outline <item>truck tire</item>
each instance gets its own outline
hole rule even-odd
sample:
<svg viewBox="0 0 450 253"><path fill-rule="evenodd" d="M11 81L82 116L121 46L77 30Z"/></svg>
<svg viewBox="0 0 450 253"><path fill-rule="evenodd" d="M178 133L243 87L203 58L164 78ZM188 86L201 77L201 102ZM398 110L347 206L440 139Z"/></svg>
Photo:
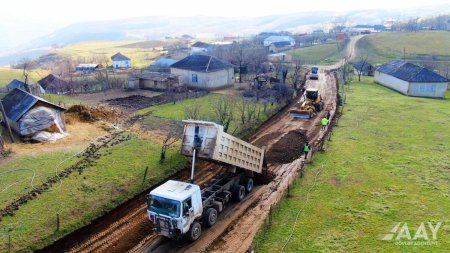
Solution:
<svg viewBox="0 0 450 253"><path fill-rule="evenodd" d="M204 224L209 227L212 227L217 221L218 212L217 211L215 208L208 208L204 217Z"/></svg>
<svg viewBox="0 0 450 253"><path fill-rule="evenodd" d="M233 200L236 202L240 202L245 196L245 191L246 191L244 186L240 185L235 185L234 187L233 185L232 194Z"/></svg>
<svg viewBox="0 0 450 253"><path fill-rule="evenodd" d="M189 240L193 242L194 241L195 241L200 237L201 233L201 226L199 222L196 221L192 223L190 228L187 234Z"/></svg>
<svg viewBox="0 0 450 253"><path fill-rule="evenodd" d="M254 183L253 178L247 177L245 180L245 189L247 194L251 192L252 191L254 187Z"/></svg>

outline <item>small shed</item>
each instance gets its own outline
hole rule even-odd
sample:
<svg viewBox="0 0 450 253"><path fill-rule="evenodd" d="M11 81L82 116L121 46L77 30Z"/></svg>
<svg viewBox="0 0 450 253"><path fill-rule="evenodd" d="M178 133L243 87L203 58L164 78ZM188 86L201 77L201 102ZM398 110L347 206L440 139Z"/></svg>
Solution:
<svg viewBox="0 0 450 253"><path fill-rule="evenodd" d="M375 70L375 82L398 91L409 96L425 97L440 98L444 98L448 88L449 80L446 78L430 70L402 60L395 60L382 65Z"/></svg>
<svg viewBox="0 0 450 253"><path fill-rule="evenodd" d="M166 91L170 90L176 91L180 89L179 81L178 80L178 76L173 74L168 73L152 72L147 72L139 75L131 76L129 80L129 88L131 89L136 88L152 90L159 91Z"/></svg>
<svg viewBox="0 0 450 253"><path fill-rule="evenodd" d="M181 85L186 85L193 88L204 89L215 89L234 84L234 66L227 62L218 59L212 56L204 55L191 55L171 65L171 73L178 76Z"/></svg>
<svg viewBox="0 0 450 253"><path fill-rule="evenodd" d="M38 84L44 89L46 93L59 94L66 94L70 92L71 88L70 83L64 80L63 79L52 74L49 74L49 75L45 77L38 81Z"/></svg>
<svg viewBox="0 0 450 253"><path fill-rule="evenodd" d="M360 61L354 64L353 64L355 75L358 75L358 73L361 73L361 75L366 76L373 76L375 69L371 64L365 61Z"/></svg>
<svg viewBox="0 0 450 253"><path fill-rule="evenodd" d="M115 69L122 68L131 68L131 59L119 52L117 53L111 57L112 63L113 68L117 68Z"/></svg>
<svg viewBox="0 0 450 253"><path fill-rule="evenodd" d="M16 79L13 79L6 87L7 92L11 91L16 88L26 91L26 84L23 82ZM34 94L39 95L45 93L45 90L38 84L29 84L30 91Z"/></svg>
<svg viewBox="0 0 450 253"><path fill-rule="evenodd" d="M79 72L87 73L91 73L96 71L102 67L100 64L95 63L91 63L89 64L80 64L76 66L76 71Z"/></svg>
<svg viewBox="0 0 450 253"><path fill-rule="evenodd" d="M59 106L27 92L16 88L9 93L1 100L9 123L12 129L22 137L41 138L43 134L48 136L48 134L55 133L62 135L66 129L65 124L64 113L65 109ZM39 141L43 139L35 139Z"/></svg>

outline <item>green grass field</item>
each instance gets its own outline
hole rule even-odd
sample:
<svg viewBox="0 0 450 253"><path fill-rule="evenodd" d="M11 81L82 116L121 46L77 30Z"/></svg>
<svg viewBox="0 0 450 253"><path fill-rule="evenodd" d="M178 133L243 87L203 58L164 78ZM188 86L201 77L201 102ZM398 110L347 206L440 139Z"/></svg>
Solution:
<svg viewBox="0 0 450 253"><path fill-rule="evenodd" d="M64 107L68 107L75 104L80 104L78 103L82 102L70 96L65 95L51 94L42 94L41 97L48 101L59 105Z"/></svg>
<svg viewBox="0 0 450 253"><path fill-rule="evenodd" d="M132 136L132 138L115 146L102 149L101 156L94 165L85 169L82 173L74 172L68 177L62 180L60 184L56 184L51 187L49 192L42 193L39 197L22 206L13 217L6 217L1 220L0 241L0 251L7 251L8 241L5 229L11 228L12 252L34 250L46 245L80 227L89 223L93 218L97 217L138 193L147 187L184 166L185 158L174 148L168 150L166 163L160 165L159 160L160 144L149 140L142 139ZM54 175L56 168L63 169L75 163L78 158L70 158L80 150L64 150L45 154L17 157L1 162L0 204L2 208L13 199L30 190L33 184L37 186L48 176ZM56 231L56 214L60 214L61 224L60 230ZM142 184L146 166L149 168L145 184ZM37 175L32 182L33 175Z"/></svg>
<svg viewBox="0 0 450 253"><path fill-rule="evenodd" d="M357 55L369 55L369 61L373 64L382 64L393 59L404 57L404 49L406 58L407 60L418 60L430 57L431 60L441 61L443 60L450 61L450 33L443 31L421 31L417 32L383 32L364 37L357 44Z"/></svg>
<svg viewBox="0 0 450 253"><path fill-rule="evenodd" d="M343 116L334 132L331 142L327 142L325 153L315 155L312 164L306 166L306 177L298 179L295 188L291 191L293 196L282 201L274 213L271 226L265 234L261 231L255 242L258 246L255 252L280 252L286 243L285 252L446 252L450 247L450 183L450 134L448 130L450 123L450 100L407 97L394 91L373 83L371 79L366 79L361 83L353 83L347 98ZM436 245L425 246L396 245L394 241L380 241L381 236L389 233L396 222L406 222L413 238L421 223L425 222L428 238L432 239L432 234L426 223L444 222L437 234ZM286 244L298 213L298 220L291 240ZM318 172L317 181L313 181ZM404 239L400 242L409 242Z"/></svg>
<svg viewBox="0 0 450 253"><path fill-rule="evenodd" d="M138 42L136 41L109 41L105 42L97 41L91 42L83 42L72 44L62 48L56 49L56 53L64 57L83 58L90 58L99 63L103 64L106 59L110 65L111 61L111 56L118 52L120 52L129 57L132 61L132 68L140 68L147 67L156 58L160 56L162 52L160 47L152 48L154 47L123 47Z"/></svg>
<svg viewBox="0 0 450 253"><path fill-rule="evenodd" d="M16 80L24 81L23 72L23 70L18 69L4 68L0 68L0 88L1 88L5 86L10 83L13 79L18 79ZM40 69L30 70L29 81L29 83L34 84L32 83L36 83L50 73L49 71Z"/></svg>
<svg viewBox="0 0 450 253"><path fill-rule="evenodd" d="M318 64L323 65L332 64L338 62L342 57L344 52L345 46L347 42L340 42L339 51L336 42L329 42L329 43L314 45L315 46L294 49L293 51L288 51L291 56L300 58L304 63L309 64Z"/></svg>
<svg viewBox="0 0 450 253"><path fill-rule="evenodd" d="M185 119L185 108L189 107L193 104L198 104L200 109L201 120L213 121L215 120L215 116L214 112L215 102L225 95L213 94L208 94L206 96L194 99L189 99L178 102L175 105L171 103L155 107L149 107L138 112L138 114L145 115L143 124L152 125L150 124L155 124L155 118L162 118L174 120L181 120ZM240 120L241 113L239 107L242 103L242 98L236 97L230 97L234 105L233 110L234 119L231 121L228 133L233 133L239 136L243 136L248 133L243 131ZM263 110L263 103L257 103L256 110L258 122L262 122L275 112L276 109L278 108L276 104L272 105L268 104L265 113ZM256 124L252 127L256 128L258 124Z"/></svg>

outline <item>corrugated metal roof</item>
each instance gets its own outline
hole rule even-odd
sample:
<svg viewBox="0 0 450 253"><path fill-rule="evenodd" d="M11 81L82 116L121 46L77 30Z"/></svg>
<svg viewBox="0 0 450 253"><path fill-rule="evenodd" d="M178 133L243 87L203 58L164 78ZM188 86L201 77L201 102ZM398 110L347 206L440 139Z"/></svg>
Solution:
<svg viewBox="0 0 450 253"><path fill-rule="evenodd" d="M352 66L356 69L360 71L370 71L373 67L370 63L361 61L356 63Z"/></svg>
<svg viewBox="0 0 450 253"><path fill-rule="evenodd" d="M9 93L2 99L2 103L4 107L7 117L13 121L17 121L29 110L38 102L43 102L54 108L58 110L64 111L65 109L55 104L49 102L39 97L33 95L20 89L16 88Z"/></svg>
<svg viewBox="0 0 450 253"><path fill-rule="evenodd" d="M11 81L6 87L10 90L14 89L15 88L24 89L25 87L25 83L16 79L15 79Z"/></svg>
<svg viewBox="0 0 450 253"><path fill-rule="evenodd" d="M233 65L227 62L223 61L211 56L203 55L191 55L170 66L174 68L190 70L202 72L212 72L221 70L229 68L233 68Z"/></svg>
<svg viewBox="0 0 450 253"><path fill-rule="evenodd" d="M278 42L275 42L271 44L274 45L276 47L283 47L290 46L291 44L291 42L287 41L282 41Z"/></svg>
<svg viewBox="0 0 450 253"><path fill-rule="evenodd" d="M394 60L390 62L385 64L384 64L377 68L377 71L396 77L396 78L410 82L449 82L448 79L430 70L402 60Z"/></svg>
<svg viewBox="0 0 450 253"><path fill-rule="evenodd" d="M129 58L128 57L124 55L119 52L117 53L110 58L114 61L126 61L131 59Z"/></svg>
<svg viewBox="0 0 450 253"><path fill-rule="evenodd" d="M54 74L49 74L49 75L45 77L38 81L42 88L46 89L50 86L53 85L66 87L70 84L69 83L62 79L53 75Z"/></svg>
<svg viewBox="0 0 450 253"><path fill-rule="evenodd" d="M206 48L210 47L210 44L199 41L195 43L191 46L194 47L202 48Z"/></svg>

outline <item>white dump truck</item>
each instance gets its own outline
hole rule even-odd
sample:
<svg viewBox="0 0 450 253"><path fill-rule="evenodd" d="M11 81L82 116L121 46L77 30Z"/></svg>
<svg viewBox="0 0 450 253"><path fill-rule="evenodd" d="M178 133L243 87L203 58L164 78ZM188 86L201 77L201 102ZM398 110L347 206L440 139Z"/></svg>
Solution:
<svg viewBox="0 0 450 253"><path fill-rule="evenodd" d="M170 180L148 193L148 206L147 211L149 219L154 225L154 229L163 236L171 238L187 235L189 240L194 241L200 237L202 226L211 227L216 223L218 214L222 212L226 204L232 200L238 202L244 199L245 195L253 190L254 182L254 173L262 173L264 156L264 150L248 143L224 132L222 126L212 122L189 120L185 120L181 151L182 155L192 156L191 178L189 182ZM198 157L228 165L228 170L211 180L204 189L194 183L194 177L195 161Z"/></svg>

